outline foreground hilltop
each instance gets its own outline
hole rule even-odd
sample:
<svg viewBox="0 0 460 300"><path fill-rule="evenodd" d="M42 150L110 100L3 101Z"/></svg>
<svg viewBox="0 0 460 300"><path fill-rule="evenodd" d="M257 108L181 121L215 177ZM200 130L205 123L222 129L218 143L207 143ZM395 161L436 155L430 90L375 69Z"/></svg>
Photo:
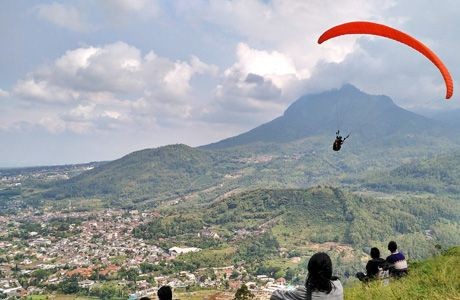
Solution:
<svg viewBox="0 0 460 300"><path fill-rule="evenodd" d="M411 272L409 276L396 281L392 281L389 285L385 285L380 281L375 282L365 286L362 283L358 282L350 287L345 287L344 294L346 300L350 299L383 299L460 299L460 274L458 266L460 263L460 247L450 249L443 254L432 258L411 264ZM175 294L181 299L183 298L192 299L212 299L219 297L218 299L229 300L234 299L233 293L217 291L200 291L202 292L182 293ZM270 299L267 296L266 300Z"/></svg>
<svg viewBox="0 0 460 300"><path fill-rule="evenodd" d="M450 249L440 256L411 264L409 276L400 280L393 281L389 284L385 285L380 281L369 284L368 288L363 288L362 284L358 283L349 288L345 289L345 299L460 299L460 270L458 267L460 264L460 247L456 247Z"/></svg>

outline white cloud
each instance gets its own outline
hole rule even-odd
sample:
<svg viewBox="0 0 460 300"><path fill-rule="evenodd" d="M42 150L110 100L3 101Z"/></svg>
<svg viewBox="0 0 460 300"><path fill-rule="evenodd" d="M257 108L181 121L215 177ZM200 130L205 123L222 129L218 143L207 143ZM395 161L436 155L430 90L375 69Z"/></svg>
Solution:
<svg viewBox="0 0 460 300"><path fill-rule="evenodd" d="M217 67L205 63L193 55L189 61L173 61L150 52L144 57L139 49L122 42L118 42L99 47L89 46L68 51L53 62L43 66L28 74L26 78L19 80L12 90L13 96L36 107L42 104L49 106L60 107L53 118L48 117L44 118L34 117L26 121L36 123L53 132L58 132L63 129L79 133L87 133L93 130L111 129L136 122L145 122L145 124L179 122L191 117L193 106L201 104L195 102L194 90L190 83L194 76L199 74L213 76L217 75ZM63 122L57 122L57 117Z"/></svg>
<svg viewBox="0 0 460 300"><path fill-rule="evenodd" d="M239 43L236 48L236 62L222 73L219 85L215 88L215 107L210 107L204 114L204 118L209 121L226 122L239 122L256 124L267 120L280 114L289 102L299 95L299 86L303 80L290 57L280 52L254 49L243 43ZM214 114L219 117L213 117L209 114Z"/></svg>
<svg viewBox="0 0 460 300"><path fill-rule="evenodd" d="M415 36L425 43L434 48L441 58L447 58L446 65L455 66L454 49L458 48L454 38L456 31L445 30L445 23L438 20L444 19L454 25L455 13L459 11L451 5L443 5L437 10L436 5L428 1L421 1L415 10L412 4L404 2L351 0L341 1L325 1L277 0L269 1L247 0L217 1L199 1L192 4L188 1L179 1L176 5L179 13L195 22L210 23L220 28L224 32L238 37L241 41L237 47L235 63L227 70L217 90L218 103L228 109L255 111L263 99L265 105L289 102L306 93L338 87L345 83L350 82L371 93L391 95L399 105L406 107L440 107L444 102L432 100L441 98L444 94L444 85L439 74L428 61L407 49L390 41L383 41L379 38L362 37L358 35L344 36L318 45L317 40L321 33L332 26L345 22L356 20L367 20L379 22L394 26ZM263 77L255 89L245 81L247 76L252 73ZM261 82L269 83L280 90L279 95L267 86L262 87ZM283 105L278 105L278 115L284 109ZM254 93L257 89L267 91L267 93Z"/></svg>
<svg viewBox="0 0 460 300"><path fill-rule="evenodd" d="M55 2L50 4L43 4L36 6L36 12L39 17L61 27L75 31L81 32L89 30L90 26L83 19L78 9L73 6Z"/></svg>
<svg viewBox="0 0 460 300"><path fill-rule="evenodd" d="M222 28L224 32L228 32L238 35L250 45L260 49L272 49L288 57L293 62L298 76L303 78L308 77L317 62L322 59L338 62L345 58L347 54L354 51L356 37L349 37L336 42L333 47L329 45L317 46L317 40L321 33L332 26L342 22L365 19L370 20L377 20L381 19L382 12L392 5L392 1L348 0L344 1L322 0L312 1L294 0L288 1L284 0L262 1L255 0L213 1L196 1L192 2L184 0L177 2L176 7L181 14L199 21L213 24Z"/></svg>
<svg viewBox="0 0 460 300"><path fill-rule="evenodd" d="M255 82L248 81L250 74L258 75L264 78L264 87L272 96L262 95L259 99L264 100L263 98L284 102L293 100L293 97L297 97L299 92L298 87L301 82L305 78L301 71L296 68L292 58L286 54L275 51L267 51L254 49L243 43L238 44L236 52L237 60L234 65L225 71L225 75L227 79L236 77L238 81L243 82L243 91L248 85L254 88ZM267 84L273 85L273 88L268 88ZM263 87L259 85L259 88Z"/></svg>
<svg viewBox="0 0 460 300"><path fill-rule="evenodd" d="M0 89L0 98L4 97L8 97L9 96L9 92L8 92L4 90Z"/></svg>
<svg viewBox="0 0 460 300"><path fill-rule="evenodd" d="M156 10L158 5L157 1L151 0L110 0L111 4L118 7L120 9L132 12L139 12L147 10L147 11L152 10Z"/></svg>
<svg viewBox="0 0 460 300"><path fill-rule="evenodd" d="M211 66L207 65L194 56L192 56L190 63L186 62L175 62L172 70L168 71L164 78L164 82L170 93L178 95L185 95L190 89L190 81L193 75L198 74L203 74L207 73L215 75L218 70L216 66Z"/></svg>
<svg viewBox="0 0 460 300"><path fill-rule="evenodd" d="M389 95L398 105L406 108L439 109L444 107L445 86L441 75L435 66L427 59L413 49L402 44L386 39L373 39L363 38L358 41L359 49L353 53L348 55L344 60L339 63L320 62L312 76L306 83L306 88L310 91L320 91L338 87L346 83L352 83L368 93Z"/></svg>
<svg viewBox="0 0 460 300"><path fill-rule="evenodd" d="M64 121L57 117L43 117L38 121L38 125L42 126L44 129L52 133L61 133L65 131L66 125Z"/></svg>
<svg viewBox="0 0 460 300"><path fill-rule="evenodd" d="M161 14L161 8L158 0L111 0L109 1L103 1L103 6L105 11L109 13L110 16L114 22L128 22L132 21L132 17L140 18L145 19L149 19L157 17Z"/></svg>
<svg viewBox="0 0 460 300"><path fill-rule="evenodd" d="M232 67L225 71L225 75L228 76L233 73L237 73L241 74L245 77L250 73L268 77L275 83L277 87L282 88L285 82L285 77L297 77L298 73L291 58L279 52L275 51L268 52L260 50L252 49L246 44L240 43L237 47L236 53L237 61Z"/></svg>
<svg viewBox="0 0 460 300"><path fill-rule="evenodd" d="M224 32L239 37L240 42L236 45L234 64L225 70L215 91L215 101L217 107L212 106L205 110L203 118L207 120L251 123L255 125L281 114L288 104L300 96L308 92L311 86L307 83L319 62L340 62L359 48L356 43L358 37L354 36L339 39L332 44L317 45L317 40L321 33L332 26L342 22L361 19L374 20L382 20L382 13L392 5L391 1L369 1L365 0L329 1L276 0L272 1L244 0L224 1L175 1L178 13L191 21L215 26Z"/></svg>
<svg viewBox="0 0 460 300"><path fill-rule="evenodd" d="M71 90L54 85L47 81L31 78L24 80L19 80L17 84L14 86L13 91L14 95L24 99L28 99L41 102L48 103L64 103L69 102L73 100L78 97L78 93Z"/></svg>

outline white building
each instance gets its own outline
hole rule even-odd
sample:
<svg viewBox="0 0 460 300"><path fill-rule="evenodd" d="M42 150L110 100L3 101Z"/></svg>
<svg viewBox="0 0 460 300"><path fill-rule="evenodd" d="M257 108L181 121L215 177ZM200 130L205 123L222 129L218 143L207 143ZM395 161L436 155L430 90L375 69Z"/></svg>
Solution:
<svg viewBox="0 0 460 300"><path fill-rule="evenodd" d="M169 254L174 256L187 253L194 252L198 252L202 250L200 248L192 247L181 248L179 247L173 247L169 249Z"/></svg>

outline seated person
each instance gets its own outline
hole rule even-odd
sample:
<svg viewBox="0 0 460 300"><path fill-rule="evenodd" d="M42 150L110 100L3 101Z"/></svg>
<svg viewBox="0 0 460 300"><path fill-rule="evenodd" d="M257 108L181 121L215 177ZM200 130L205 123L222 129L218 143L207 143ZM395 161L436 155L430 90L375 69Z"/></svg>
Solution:
<svg viewBox="0 0 460 300"><path fill-rule="evenodd" d="M321 252L313 255L308 262L308 275L306 281L305 286L292 291L282 290L276 290L271 296L270 300L307 300L318 299L343 300L343 288L341 283L338 278L332 276L332 263L330 257L325 253Z"/></svg>
<svg viewBox="0 0 460 300"><path fill-rule="evenodd" d="M397 277L399 277L403 276L407 274L408 266L405 256L400 252L398 250L396 242L392 241L390 241L388 245L388 250L392 253L385 259L388 264L389 271L390 275Z"/></svg>
<svg viewBox="0 0 460 300"><path fill-rule="evenodd" d="M380 257L380 252L378 248L374 247L372 247L370 252L371 260L369 260L366 266L366 274L359 272L355 276L361 281L367 281L371 279L375 279L378 275L380 271L384 268L386 261Z"/></svg>

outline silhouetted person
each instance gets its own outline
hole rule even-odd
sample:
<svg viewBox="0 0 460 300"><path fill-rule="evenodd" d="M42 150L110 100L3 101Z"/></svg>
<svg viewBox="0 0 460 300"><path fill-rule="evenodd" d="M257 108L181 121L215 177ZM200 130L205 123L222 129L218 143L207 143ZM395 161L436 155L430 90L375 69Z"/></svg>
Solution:
<svg viewBox="0 0 460 300"><path fill-rule="evenodd" d="M340 135L340 131L339 129L336 133L336 138L333 144L333 150L335 151L339 151L344 142L349 136L348 134L347 137L343 138Z"/></svg>
<svg viewBox="0 0 460 300"><path fill-rule="evenodd" d="M341 283L338 278L332 276L332 263L330 258L326 253L320 252L313 255L310 259L308 265L308 275L306 281L305 286L292 291L282 290L276 290L271 296L270 300L312 300L314 299L343 300L343 288Z"/></svg>
<svg viewBox="0 0 460 300"><path fill-rule="evenodd" d="M381 270L385 267L386 261L380 257L380 252L378 248L374 247L372 247L370 252L371 260L370 259L366 265L366 274L359 272L356 275L357 278L362 281L368 281L368 280L376 278Z"/></svg>
<svg viewBox="0 0 460 300"><path fill-rule="evenodd" d="M386 259L387 264L388 262L389 267L389 271L390 275L394 276L399 277L403 276L407 274L408 266L405 256L400 252L399 253L397 245L395 241L390 241L388 245L388 249L391 253Z"/></svg>
<svg viewBox="0 0 460 300"><path fill-rule="evenodd" d="M159 300L172 300L172 291L170 286L162 286L158 291L157 293Z"/></svg>

